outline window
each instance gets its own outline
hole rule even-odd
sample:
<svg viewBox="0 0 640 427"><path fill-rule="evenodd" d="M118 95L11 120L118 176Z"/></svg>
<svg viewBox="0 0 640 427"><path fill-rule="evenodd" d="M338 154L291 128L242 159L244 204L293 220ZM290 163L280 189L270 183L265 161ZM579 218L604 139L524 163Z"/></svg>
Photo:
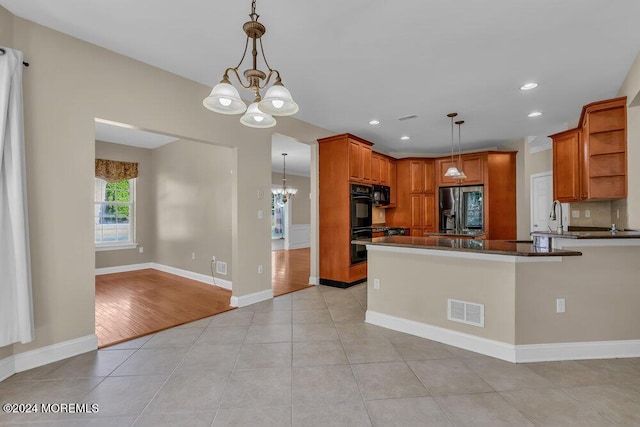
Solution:
<svg viewBox="0 0 640 427"><path fill-rule="evenodd" d="M95 206L94 211L95 233L95 242L96 248L130 247L135 244L135 178L109 183L99 178L95 178Z"/></svg>

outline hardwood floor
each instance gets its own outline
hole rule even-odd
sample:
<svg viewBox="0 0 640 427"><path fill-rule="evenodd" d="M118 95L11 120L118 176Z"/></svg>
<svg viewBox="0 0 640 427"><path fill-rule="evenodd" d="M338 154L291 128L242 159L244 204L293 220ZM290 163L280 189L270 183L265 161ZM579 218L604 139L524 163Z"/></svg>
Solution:
<svg viewBox="0 0 640 427"><path fill-rule="evenodd" d="M309 283L310 271L310 248L303 248L301 249L272 251L272 284L274 296L278 296L310 287Z"/></svg>
<svg viewBox="0 0 640 427"><path fill-rule="evenodd" d="M231 295L231 291L153 269L135 271L96 276L96 305L95 309L96 327L99 349L108 346L233 309L229 304ZM310 248L303 249L272 251L272 284L274 297L310 287L308 283L310 274Z"/></svg>
<svg viewBox="0 0 640 427"><path fill-rule="evenodd" d="M96 276L96 332L99 348L111 345L223 312L234 308L229 305L231 292L222 288L151 269L109 274Z"/></svg>

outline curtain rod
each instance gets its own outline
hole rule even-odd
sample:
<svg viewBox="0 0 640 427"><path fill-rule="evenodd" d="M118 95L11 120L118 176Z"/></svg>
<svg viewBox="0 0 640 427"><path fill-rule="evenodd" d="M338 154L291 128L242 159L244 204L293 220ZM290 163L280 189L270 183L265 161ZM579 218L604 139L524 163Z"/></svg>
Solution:
<svg viewBox="0 0 640 427"><path fill-rule="evenodd" d="M6 53L5 49L0 47L0 56L4 55ZM29 67L30 64L27 62L23 61L23 65L26 67Z"/></svg>

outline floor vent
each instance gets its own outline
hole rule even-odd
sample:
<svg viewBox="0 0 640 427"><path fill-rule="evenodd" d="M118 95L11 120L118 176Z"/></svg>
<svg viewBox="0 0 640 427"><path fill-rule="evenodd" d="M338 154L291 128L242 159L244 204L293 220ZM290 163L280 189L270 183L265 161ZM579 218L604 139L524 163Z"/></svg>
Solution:
<svg viewBox="0 0 640 427"><path fill-rule="evenodd" d="M227 275L227 263L225 262L217 261L216 264L216 273L224 275Z"/></svg>
<svg viewBox="0 0 640 427"><path fill-rule="evenodd" d="M473 303L452 299L448 299L447 319L453 321L467 324L480 327L484 327L484 304Z"/></svg>

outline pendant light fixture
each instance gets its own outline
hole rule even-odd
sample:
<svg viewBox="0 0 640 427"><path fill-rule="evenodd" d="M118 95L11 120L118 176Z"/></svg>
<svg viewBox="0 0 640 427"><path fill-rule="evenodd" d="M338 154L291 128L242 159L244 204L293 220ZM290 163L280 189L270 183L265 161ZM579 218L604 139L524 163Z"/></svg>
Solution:
<svg viewBox="0 0 640 427"><path fill-rule="evenodd" d="M460 173L454 162L454 117L458 116L455 112L447 114L451 121L451 163L449 167L444 175L446 177L450 177L457 178L460 174Z"/></svg>
<svg viewBox="0 0 640 427"><path fill-rule="evenodd" d="M272 189L272 194L281 197L283 203L285 203L299 191L295 188L289 187L286 186L286 159L287 153L282 153L283 159L283 171L282 188Z"/></svg>
<svg viewBox="0 0 640 427"><path fill-rule="evenodd" d="M287 116L295 114L298 110L298 106L293 100L290 93L282 83L279 71L270 67L265 56L261 38L266 33L266 28L263 24L258 22L259 15L255 12L256 0L252 0L250 20L243 25L243 29L247 36L244 51L240 61L235 67L226 69L222 79L212 90L209 96L203 100L203 106L212 111L223 114L244 114L241 119L241 123L247 126L257 128L268 128L276 125L276 120L271 116ZM229 79L229 72L234 73L241 87L254 91L254 102L250 104L248 108L240 96L238 91L231 83ZM246 83L240 78L239 69L246 56L250 41L252 45L252 68L243 71ZM269 73L267 73L257 68L258 51L260 53ZM266 92L263 100L259 91L266 88L273 76L275 80L273 84Z"/></svg>
<svg viewBox="0 0 640 427"><path fill-rule="evenodd" d="M459 166L458 170L459 176L458 174L457 179L462 180L466 179L467 177L463 171L462 169L461 152L461 125L465 122L462 120L460 120L455 122L456 125L458 125L459 134L458 137L458 166Z"/></svg>

